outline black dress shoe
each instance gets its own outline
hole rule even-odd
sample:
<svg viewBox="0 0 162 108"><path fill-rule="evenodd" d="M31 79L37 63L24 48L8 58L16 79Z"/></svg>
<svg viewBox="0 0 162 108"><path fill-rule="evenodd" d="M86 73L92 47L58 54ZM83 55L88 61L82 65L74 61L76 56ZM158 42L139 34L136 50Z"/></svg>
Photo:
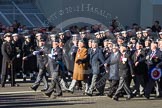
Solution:
<svg viewBox="0 0 162 108"><path fill-rule="evenodd" d="M52 92L44 92L45 95L49 97L51 96Z"/></svg>
<svg viewBox="0 0 162 108"><path fill-rule="evenodd" d="M111 98L116 101L120 100L117 98L119 97L114 96Z"/></svg>
<svg viewBox="0 0 162 108"><path fill-rule="evenodd" d="M37 79L35 77L31 77L30 79L31 81L35 81Z"/></svg>
<svg viewBox="0 0 162 108"><path fill-rule="evenodd" d="M14 85L11 85L11 87L15 87L15 83Z"/></svg>
<svg viewBox="0 0 162 108"><path fill-rule="evenodd" d="M23 78L23 82L26 82L26 78Z"/></svg>
<svg viewBox="0 0 162 108"><path fill-rule="evenodd" d="M104 94L102 93L99 93L95 94L95 96L104 96Z"/></svg>
<svg viewBox="0 0 162 108"><path fill-rule="evenodd" d="M44 92L48 90L49 89L42 89L41 92Z"/></svg>
<svg viewBox="0 0 162 108"><path fill-rule="evenodd" d="M60 97L64 95L61 93L55 93L49 97L52 99L57 99L55 98Z"/></svg>
<svg viewBox="0 0 162 108"><path fill-rule="evenodd" d="M37 87L35 86L31 86L30 89L36 91L37 89Z"/></svg>
<svg viewBox="0 0 162 108"><path fill-rule="evenodd" d="M16 88L17 87L21 86L19 84L15 84Z"/></svg>
<svg viewBox="0 0 162 108"><path fill-rule="evenodd" d="M106 94L107 97L112 98L112 95L110 94Z"/></svg>
<svg viewBox="0 0 162 108"><path fill-rule="evenodd" d="M12 84L11 87L19 87L21 85L17 84Z"/></svg>
<svg viewBox="0 0 162 108"><path fill-rule="evenodd" d="M120 92L119 97L123 97L125 96L121 93Z"/></svg>
<svg viewBox="0 0 162 108"><path fill-rule="evenodd" d="M4 86L6 85L1 85L2 88L6 87Z"/></svg>
<svg viewBox="0 0 162 108"><path fill-rule="evenodd" d="M75 93L73 92L75 91L71 90L68 89L67 91L72 94Z"/></svg>
<svg viewBox="0 0 162 108"><path fill-rule="evenodd" d="M145 94L144 93L144 97L147 99L150 99L150 96Z"/></svg>
<svg viewBox="0 0 162 108"><path fill-rule="evenodd" d="M86 95L91 96L93 95L90 93L86 93Z"/></svg>
<svg viewBox="0 0 162 108"><path fill-rule="evenodd" d="M154 97L156 98L162 98L162 96L160 95L158 96Z"/></svg>
<svg viewBox="0 0 162 108"><path fill-rule="evenodd" d="M55 93L54 95L58 97L60 97L64 95L61 93Z"/></svg>

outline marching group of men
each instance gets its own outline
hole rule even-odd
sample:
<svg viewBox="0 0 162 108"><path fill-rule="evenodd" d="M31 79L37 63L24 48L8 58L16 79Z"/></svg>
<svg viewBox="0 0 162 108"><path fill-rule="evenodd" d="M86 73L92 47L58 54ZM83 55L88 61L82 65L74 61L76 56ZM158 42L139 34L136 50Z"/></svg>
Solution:
<svg viewBox="0 0 162 108"><path fill-rule="evenodd" d="M34 84L30 88L35 91L37 90L42 80L44 84L44 89L42 90L47 97L56 96L63 96L63 90L73 93L76 85L82 88L82 84L84 84L84 94L90 96L94 96L94 91L99 92L95 95L104 95L105 87L107 79L109 81L109 85L108 92L106 92L107 96L117 101L121 95L125 93L127 94L127 98L125 98L129 100L135 96L140 96L144 95L148 99L150 98L150 94L156 92L156 97L161 97L162 81L161 75L162 61L162 32L158 32L157 37L149 33L150 29L145 29L147 30L137 31L134 35L131 30L112 33L108 30L100 31L96 32L92 35L89 30L83 30L77 34L73 34L68 30L61 32L57 33L59 34L49 33L45 34L41 33L37 33L33 35L29 34L25 34L21 35L16 33L13 34L9 33L4 34L1 40L1 53L3 58L2 60L1 83L1 87L5 87L6 80L9 79L11 82L11 86L16 86L15 78L16 74L21 70L24 81L26 81L27 74L29 74L31 78L34 78L33 71L38 71ZM69 72L72 74L72 79L70 85L68 82L67 76ZM48 73L52 79L49 85L48 83ZM133 88L130 88L131 84L131 81L135 82Z"/></svg>

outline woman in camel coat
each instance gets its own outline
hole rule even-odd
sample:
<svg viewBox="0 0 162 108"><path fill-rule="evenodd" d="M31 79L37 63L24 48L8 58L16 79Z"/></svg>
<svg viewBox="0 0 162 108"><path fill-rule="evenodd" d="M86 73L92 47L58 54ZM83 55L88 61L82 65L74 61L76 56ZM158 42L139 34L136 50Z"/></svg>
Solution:
<svg viewBox="0 0 162 108"><path fill-rule="evenodd" d="M70 86L69 87L68 91L71 92L73 92L73 88L74 88L77 81L81 81L85 80L86 72L88 69L88 57L87 59L88 55L88 51L84 46L84 41L82 40L80 40L78 44L78 48L79 46L78 50L76 54L74 66L73 77L73 79Z"/></svg>

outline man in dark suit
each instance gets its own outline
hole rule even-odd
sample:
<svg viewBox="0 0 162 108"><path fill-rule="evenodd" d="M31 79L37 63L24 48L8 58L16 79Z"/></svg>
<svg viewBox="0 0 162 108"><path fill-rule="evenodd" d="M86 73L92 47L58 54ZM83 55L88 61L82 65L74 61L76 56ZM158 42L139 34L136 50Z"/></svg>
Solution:
<svg viewBox="0 0 162 108"><path fill-rule="evenodd" d="M37 62L36 64L36 58L37 57L33 56L24 61L22 63L23 77L24 81L26 81L26 80L28 73L32 81L33 79L34 81L33 71L36 70L37 66L36 67ZM33 50L34 52L36 48L36 46L32 43L31 36L27 34L24 35L25 40L22 45L22 49L23 55L22 53L23 57L24 57L30 54L32 54Z"/></svg>
<svg viewBox="0 0 162 108"><path fill-rule="evenodd" d="M5 40L2 45L1 49L3 57L2 64L1 79L2 77L1 82L1 87L5 87L6 80L9 72L10 74L11 72L11 86L15 86L15 80L13 68L13 60L16 56L15 54L15 50L11 43L11 35L10 33L6 33L4 36L4 40Z"/></svg>
<svg viewBox="0 0 162 108"><path fill-rule="evenodd" d="M61 70L61 66L59 65L62 61L62 50L59 46L59 41L58 39L54 39L52 44L52 48L50 54L48 54L48 64L50 68L51 76L52 80L51 78L51 84L49 88L45 93L46 96L50 97L51 95L54 91L55 88L56 90L56 94L55 92L54 97L58 96L62 96L62 92L61 87L59 81L59 75Z"/></svg>
<svg viewBox="0 0 162 108"><path fill-rule="evenodd" d="M39 69L39 71L35 82L30 88L35 91L36 91L39 86L41 81L43 80L44 85L44 89L40 90L42 91L46 91L48 88L48 77L46 75L46 71L48 70L46 70L48 59L47 55L46 55L48 51L47 48L44 47L45 43L45 39L43 38L42 37L38 43L37 51L35 51L31 54L25 57L23 57L23 60L25 60L29 58L29 57L36 56L37 58L37 65Z"/></svg>
<svg viewBox="0 0 162 108"><path fill-rule="evenodd" d="M93 40L92 43L92 49L90 53L90 63L92 70L92 77L91 84L87 93L87 95L88 95L92 96L93 92L94 89L96 84L97 78L100 72L100 69L101 65L105 64L104 63L104 57L102 53L102 51L98 46L98 41L97 40Z"/></svg>
<svg viewBox="0 0 162 108"><path fill-rule="evenodd" d="M21 77L21 73L20 73L22 69L21 67L22 65L22 42L19 37L19 34L15 33L13 34L12 35L12 44L15 48L15 52L17 56L18 54L18 58L15 58L13 62L14 63L14 67L13 68L15 69L13 69L15 72L15 76L18 75L16 76L20 78Z"/></svg>
<svg viewBox="0 0 162 108"><path fill-rule="evenodd" d="M133 65L134 73L135 77L134 75L135 89L133 92L134 95L139 95L139 96L143 94L142 92L144 91L142 89L146 88L145 87L145 85L144 80L146 76L144 75L147 75L147 70L148 72L147 67L147 63L146 65L145 61L141 61L144 57L145 59L145 51L143 50L143 46L141 42L138 42L136 45L136 50L134 54L132 56ZM142 87L142 88L140 91L140 84Z"/></svg>
<svg viewBox="0 0 162 108"><path fill-rule="evenodd" d="M117 45L113 44L112 53L111 53L109 58L106 60L104 65L108 66L109 68L107 71L109 77L108 78L108 79L110 83L109 91L107 95L107 97L108 95L111 99L113 95L117 89L119 82L119 55L120 57L119 49Z"/></svg>
<svg viewBox="0 0 162 108"><path fill-rule="evenodd" d="M156 67L160 68L159 67L159 65L162 60L162 55L161 51L157 48L157 44L156 42L152 42L151 45L151 51L147 54L146 58L148 66L148 71L151 72L153 68L154 69ZM150 97L150 95L153 88L155 87L156 92L156 96L158 97L162 94L160 94L159 81L157 80L152 79L151 76L152 75L149 75L149 79L147 80L149 80L147 84L145 89L145 93L144 95L148 100Z"/></svg>
<svg viewBox="0 0 162 108"><path fill-rule="evenodd" d="M124 45L120 46L120 54L121 52L119 59L120 59L119 62L119 78L120 76L118 88L115 93L113 97L113 101L114 100L118 101L120 91L123 89L124 89L128 96L127 95L127 99L131 99L132 97L132 93L128 84L128 80L131 75L133 76L133 69L131 63L130 57L129 54L126 53L126 48L127 50L126 46L127 48L126 44L122 44Z"/></svg>
<svg viewBox="0 0 162 108"><path fill-rule="evenodd" d="M95 85L97 85L96 89L101 92L100 93L95 95L103 95L104 94L104 90L108 76L108 72L105 72L109 70L109 67L104 65L103 64L100 68L100 74L98 76L97 80L97 84ZM102 51L104 58L105 62L108 58L109 59L110 56L112 52L112 44L113 46L112 40L105 39L103 43L104 48L103 46ZM102 81L102 85L101 83ZM103 94L100 94L101 93Z"/></svg>

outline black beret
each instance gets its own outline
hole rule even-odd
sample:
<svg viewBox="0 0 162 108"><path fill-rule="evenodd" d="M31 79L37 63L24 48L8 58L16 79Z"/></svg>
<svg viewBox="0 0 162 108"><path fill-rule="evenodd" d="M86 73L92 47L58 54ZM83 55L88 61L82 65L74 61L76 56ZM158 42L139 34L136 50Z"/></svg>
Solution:
<svg viewBox="0 0 162 108"><path fill-rule="evenodd" d="M119 36L118 40L119 39L124 40L124 37L123 36Z"/></svg>
<svg viewBox="0 0 162 108"><path fill-rule="evenodd" d="M105 39L104 42L109 42L109 39Z"/></svg>

